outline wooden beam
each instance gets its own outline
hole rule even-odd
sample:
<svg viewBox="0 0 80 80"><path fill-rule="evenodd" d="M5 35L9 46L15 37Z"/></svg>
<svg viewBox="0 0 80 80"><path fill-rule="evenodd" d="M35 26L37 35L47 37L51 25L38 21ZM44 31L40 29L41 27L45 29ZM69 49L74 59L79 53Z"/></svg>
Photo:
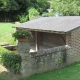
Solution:
<svg viewBox="0 0 80 80"><path fill-rule="evenodd" d="M38 33L39 32L35 31L35 37L36 47L36 51L40 50L39 49L38 38Z"/></svg>

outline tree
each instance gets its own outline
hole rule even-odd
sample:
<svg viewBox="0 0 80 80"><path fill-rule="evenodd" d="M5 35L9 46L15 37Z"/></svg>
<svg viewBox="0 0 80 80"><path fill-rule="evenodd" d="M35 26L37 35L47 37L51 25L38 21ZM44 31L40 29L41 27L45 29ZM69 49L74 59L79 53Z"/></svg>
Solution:
<svg viewBox="0 0 80 80"><path fill-rule="evenodd" d="M19 6L15 0L0 0L1 5L0 6L0 11L4 11L9 12L11 10L18 10L19 8Z"/></svg>
<svg viewBox="0 0 80 80"><path fill-rule="evenodd" d="M31 7L34 7L32 8L37 9L35 10L39 12L39 14L43 12L46 8L47 4L47 1L45 0L0 0L0 12L2 16L4 14L9 17L11 15L15 15L10 17L14 17L11 19L16 18L18 18L18 15L22 15L23 14L27 15L30 13L28 12ZM5 18L6 18L6 17L5 16Z"/></svg>
<svg viewBox="0 0 80 80"><path fill-rule="evenodd" d="M55 13L58 12L58 13L62 13L64 15L80 15L80 0L52 0L52 4L51 4L50 8L52 8Z"/></svg>
<svg viewBox="0 0 80 80"><path fill-rule="evenodd" d="M18 6L17 2L14 1L16 0L0 0L1 3L0 8L0 14L1 12L3 16L2 17L4 16L5 22L8 15L8 19L10 17L10 13L15 11L19 9L19 4Z"/></svg>

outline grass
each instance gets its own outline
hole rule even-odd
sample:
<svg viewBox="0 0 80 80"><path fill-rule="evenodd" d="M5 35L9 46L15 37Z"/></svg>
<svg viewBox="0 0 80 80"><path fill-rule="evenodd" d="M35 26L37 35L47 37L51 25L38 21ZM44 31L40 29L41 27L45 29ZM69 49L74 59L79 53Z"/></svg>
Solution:
<svg viewBox="0 0 80 80"><path fill-rule="evenodd" d="M52 71L43 73L36 74L31 76L27 78L18 79L21 80L80 80L80 63L76 63L67 67L65 67L62 69Z"/></svg>
<svg viewBox="0 0 80 80"><path fill-rule="evenodd" d="M11 27L15 24L13 23L0 23L0 42L8 42L10 44L16 44L16 43L12 37L12 34L15 30L16 29Z"/></svg>

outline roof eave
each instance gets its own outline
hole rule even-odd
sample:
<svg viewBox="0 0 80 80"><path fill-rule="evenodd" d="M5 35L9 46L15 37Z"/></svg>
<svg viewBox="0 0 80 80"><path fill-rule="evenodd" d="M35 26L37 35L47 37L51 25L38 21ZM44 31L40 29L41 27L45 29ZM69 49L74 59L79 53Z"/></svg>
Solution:
<svg viewBox="0 0 80 80"><path fill-rule="evenodd" d="M65 34L65 32L63 31L59 31L47 30L37 29L33 29L22 27L17 27L13 26L13 28L26 29L30 31L31 31L44 32L52 33L61 34Z"/></svg>
<svg viewBox="0 0 80 80"><path fill-rule="evenodd" d="M80 28L80 26L77 27L68 31L65 32L68 33L69 33L79 28Z"/></svg>

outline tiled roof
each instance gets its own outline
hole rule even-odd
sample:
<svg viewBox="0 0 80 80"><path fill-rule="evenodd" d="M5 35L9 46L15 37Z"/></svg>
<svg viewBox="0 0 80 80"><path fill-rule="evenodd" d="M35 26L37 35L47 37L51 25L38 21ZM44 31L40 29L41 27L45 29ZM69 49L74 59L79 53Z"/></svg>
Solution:
<svg viewBox="0 0 80 80"><path fill-rule="evenodd" d="M37 31L41 30L44 31L44 30L47 31L62 32L68 32L76 28L80 27L80 16L60 16L58 17L43 17L36 19L23 23L22 23L18 25L14 26L15 27L25 28Z"/></svg>

